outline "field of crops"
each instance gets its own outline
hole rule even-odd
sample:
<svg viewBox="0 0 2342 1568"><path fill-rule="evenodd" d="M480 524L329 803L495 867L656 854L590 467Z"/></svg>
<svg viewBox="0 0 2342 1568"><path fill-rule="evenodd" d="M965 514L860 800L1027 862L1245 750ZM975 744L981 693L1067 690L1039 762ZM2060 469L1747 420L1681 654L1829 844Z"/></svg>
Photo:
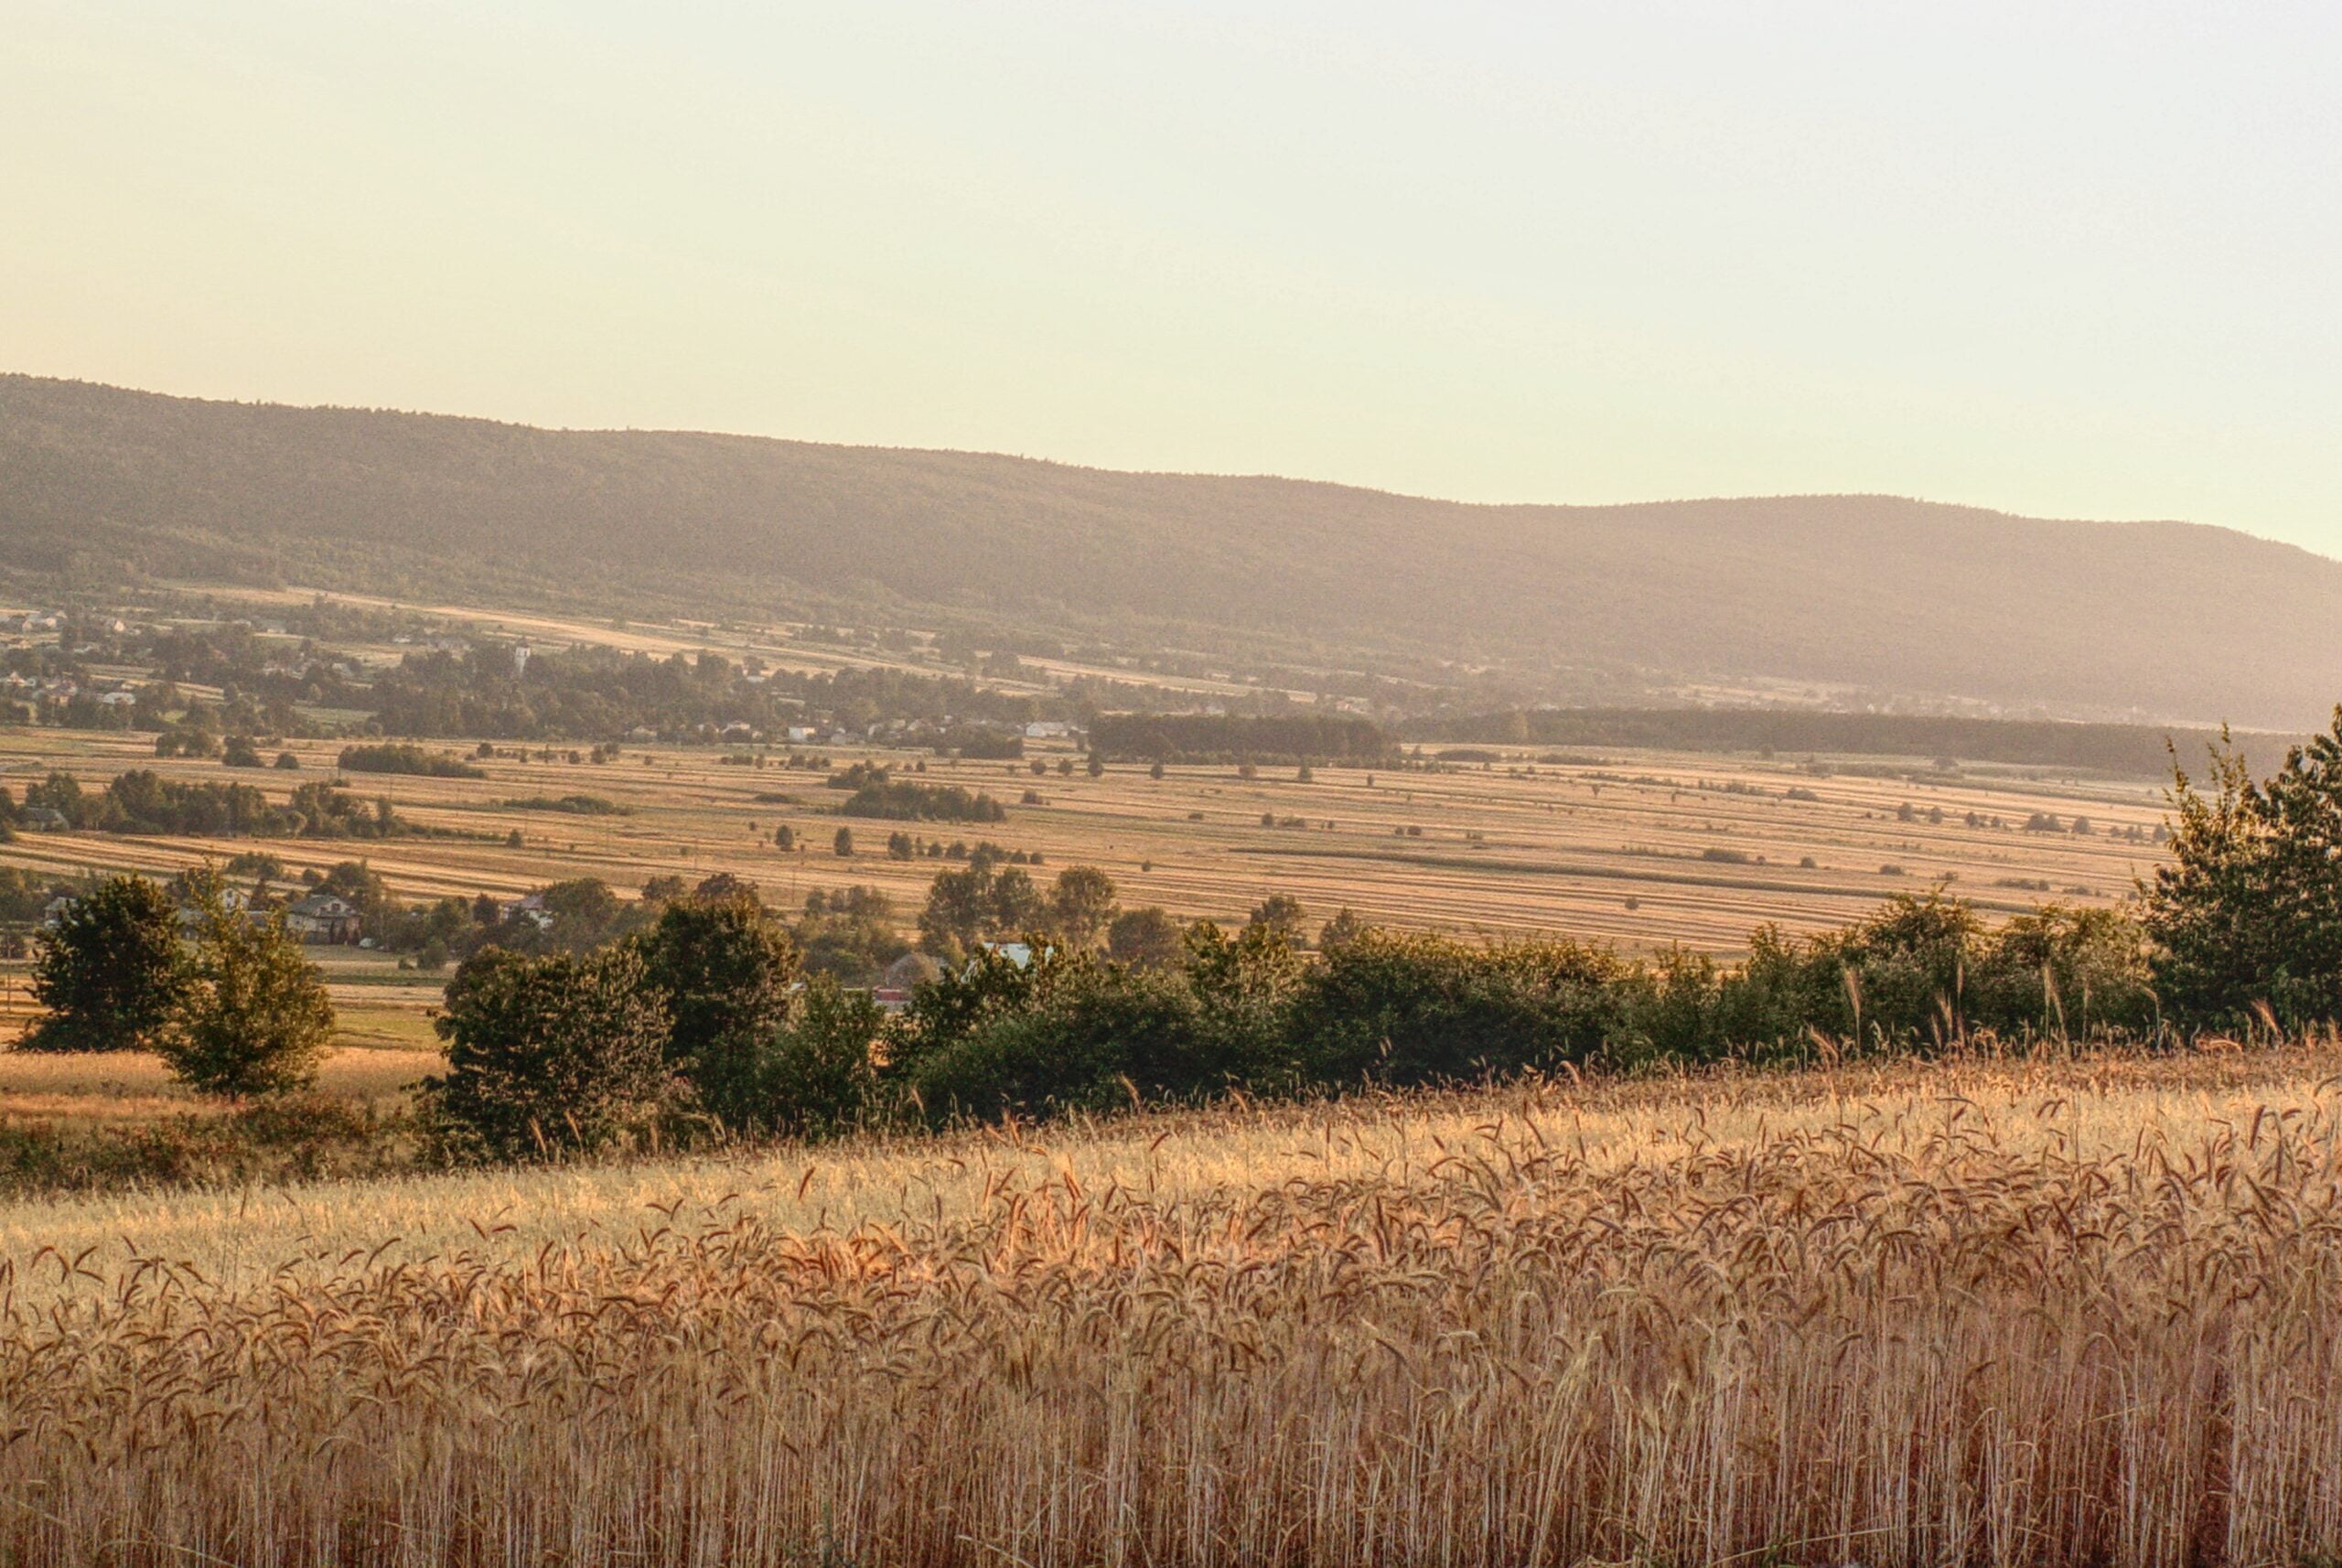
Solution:
<svg viewBox="0 0 2342 1568"><path fill-rule="evenodd" d="M962 826L840 820L821 772L728 763L713 748L653 747L606 763L494 760L485 780L352 776L356 793L389 796L403 817L477 837L387 841L210 841L29 833L0 850L0 863L65 875L91 866L163 870L259 846L296 870L363 856L404 897L516 893L561 879L594 875L628 893L651 875L732 872L758 883L770 901L793 908L811 890L869 883L888 890L908 919L941 862L889 860L883 852L890 830L1041 853L1047 867L1092 863L1112 872L1125 905L1161 904L1179 916L1236 918L1270 892L1294 893L1319 920L1347 904L1376 921L1460 930L1561 931L1645 949L1671 942L1729 954L1767 919L1804 929L1843 923L1895 892L1920 890L1941 879L1986 908L2022 908L2048 897L2099 903L2127 892L2156 852L2116 831L2155 826L2164 808L2154 786L1978 773L1943 777L1920 762L1907 778L1807 773L1801 761L1638 753L1541 765L1528 750L1438 773L1318 768L1309 784L1279 768L1245 780L1230 767L1172 767L1162 780L1119 764L1097 779L1056 771L1071 752L1045 753L1046 777L1022 764L929 761L928 779L989 790L1009 808L1006 823ZM96 785L134 766L179 777L254 782L275 794L331 769L337 746L299 745L305 773L232 773L209 761L156 761L138 738L16 729L0 748L0 779L17 787L59 766ZM574 794L598 796L628 814L580 817L511 804ZM2088 818L2091 833L2024 832L2035 817ZM837 826L854 828L855 855L831 853ZM800 841L794 854L773 847L773 830L788 824ZM865 754L827 747L839 767ZM904 767L919 759L869 754Z"/></svg>
<svg viewBox="0 0 2342 1568"><path fill-rule="evenodd" d="M1823 1074L1519 1088L1471 1096L1188 1115L757 1156L213 1194L122 1195L0 1208L0 1559L32 1563L2293 1563L2342 1546L2342 1225L2337 1216L2342 1056L2330 1041L2282 1051L1898 1068Z"/></svg>

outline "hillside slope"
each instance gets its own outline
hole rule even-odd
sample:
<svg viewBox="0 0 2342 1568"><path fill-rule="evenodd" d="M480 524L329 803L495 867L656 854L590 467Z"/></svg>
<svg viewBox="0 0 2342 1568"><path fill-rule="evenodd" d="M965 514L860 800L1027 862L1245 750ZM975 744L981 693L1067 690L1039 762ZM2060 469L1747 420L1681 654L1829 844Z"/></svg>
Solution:
<svg viewBox="0 0 2342 1568"><path fill-rule="evenodd" d="M655 605L948 607L1061 628L1155 622L1306 639L1329 645L1711 679L1780 678L1920 693L2294 727L2315 723L2342 692L2342 563L2209 526L2044 521L1879 496L1721 499L1602 507L1472 506L1288 479L1112 473L997 456L836 446L710 434L550 431L470 419L187 400L38 378L0 376L0 557L19 576L98 585L136 576L256 577L402 593L527 592L621 610Z"/></svg>

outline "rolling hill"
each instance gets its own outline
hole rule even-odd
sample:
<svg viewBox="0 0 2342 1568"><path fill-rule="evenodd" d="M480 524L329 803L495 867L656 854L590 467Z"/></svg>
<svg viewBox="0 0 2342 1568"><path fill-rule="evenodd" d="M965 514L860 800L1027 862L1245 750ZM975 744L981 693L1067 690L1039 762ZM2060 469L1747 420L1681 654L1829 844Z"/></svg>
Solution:
<svg viewBox="0 0 2342 1568"><path fill-rule="evenodd" d="M2222 529L2182 523L2049 521L1875 495L1695 500L1603 507L1466 505L1283 478L1108 472L999 456L829 446L723 435L545 430L473 419L197 401L26 376L0 376L0 567L21 585L104 586L151 579L287 582L407 595L488 593L641 614L677 607L894 614L939 609L1055 629L1248 638L1353 653L1428 654L1540 671L1606 671L1677 680L1802 682L2109 715L2303 728L2342 697L2342 563Z"/></svg>

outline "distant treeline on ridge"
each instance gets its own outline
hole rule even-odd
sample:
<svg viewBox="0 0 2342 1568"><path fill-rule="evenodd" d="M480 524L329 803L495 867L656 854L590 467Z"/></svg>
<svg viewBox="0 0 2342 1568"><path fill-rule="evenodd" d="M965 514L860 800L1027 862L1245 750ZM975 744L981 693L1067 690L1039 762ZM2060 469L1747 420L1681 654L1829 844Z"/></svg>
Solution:
<svg viewBox="0 0 2342 1568"><path fill-rule="evenodd" d="M1107 761L1119 761L1380 764L1394 758L1397 747L1390 736L1372 721L1354 716L1100 714L1090 725L1091 751Z"/></svg>
<svg viewBox="0 0 2342 1568"><path fill-rule="evenodd" d="M1714 752L1762 751L1900 756L2084 769L2142 777L2168 775L2175 748L2181 765L2197 772L2216 732L2151 725L1784 710L1585 708L1517 711L1423 720L1406 727L1411 738L1505 744L1633 747ZM2272 768L2299 737L2264 735L2238 737L2238 746L2260 772Z"/></svg>

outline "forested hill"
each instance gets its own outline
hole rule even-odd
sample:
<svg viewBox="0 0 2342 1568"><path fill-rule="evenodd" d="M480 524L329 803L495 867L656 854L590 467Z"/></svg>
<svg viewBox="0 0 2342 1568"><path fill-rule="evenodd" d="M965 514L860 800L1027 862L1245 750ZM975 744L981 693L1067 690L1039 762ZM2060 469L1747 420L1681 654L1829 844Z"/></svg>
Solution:
<svg viewBox="0 0 2342 1568"><path fill-rule="evenodd" d="M2307 728L2342 694L2342 564L2220 529L2172 522L2058 522L1876 496L1702 500L1609 507L1472 506L1276 478L1112 473L994 456L824 446L711 434L552 431L438 415L208 403L26 377L0 377L0 569L19 582L99 586L144 576L299 583L413 595L523 595L634 609L857 605L879 615L941 606L1066 630L1158 623L1310 640L1333 650L1402 650L1660 676L1842 682L1907 693L2134 711L2143 717Z"/></svg>

